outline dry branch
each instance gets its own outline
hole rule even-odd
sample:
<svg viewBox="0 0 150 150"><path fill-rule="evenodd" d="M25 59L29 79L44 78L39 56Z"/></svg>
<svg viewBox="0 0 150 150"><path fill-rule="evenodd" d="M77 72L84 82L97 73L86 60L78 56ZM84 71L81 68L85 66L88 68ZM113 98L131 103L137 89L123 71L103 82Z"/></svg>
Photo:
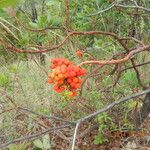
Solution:
<svg viewBox="0 0 150 150"><path fill-rule="evenodd" d="M77 123L73 121L68 121L61 118L55 116L51 116L40 114L29 109L28 108L18 107L19 110L21 110L31 113L35 115L49 119L50 119L63 122L74 125L75 124Z"/></svg>
<svg viewBox="0 0 150 150"><path fill-rule="evenodd" d="M30 140L34 140L38 138L47 133L48 133L58 130L70 127L70 125L62 125L62 126L51 128L50 128L46 130L32 135L26 136L19 138L13 140L4 144L0 145L0 148L5 148L12 144L24 141Z"/></svg>
<svg viewBox="0 0 150 150"><path fill-rule="evenodd" d="M76 138L77 136L77 132L80 124L84 122L92 119L98 115L109 110L117 105L121 104L122 103L126 102L134 98L144 95L148 93L150 93L150 89L146 89L148 90L145 90L141 92L139 92L130 96L129 96L117 101L114 101L114 102L99 110L91 114L81 118L75 121L68 121L66 122L71 122L74 124L75 122L76 126L74 132L74 134L72 142L72 150L74 149L75 145ZM36 139L45 134L53 131L69 127L73 126L72 125L73 124L67 124L69 125L63 125L59 127L51 128L39 133L33 135L22 137L6 143L1 145L0 144L0 148L5 148L9 146L11 144L12 144L23 141L31 139ZM32 113L37 114L27 109L20 108L23 110L26 110Z"/></svg>
<svg viewBox="0 0 150 150"><path fill-rule="evenodd" d="M51 46L53 47L41 47L40 45L40 50L25 50L17 48L11 44L6 42L1 39L0 40L0 44L4 46L7 49L13 52L22 53L45 53L59 48L63 46L68 39L72 36L77 35L102 35L109 36L113 38L119 42L122 47L126 50L129 50L125 43L124 44L124 40L123 39L125 38L120 37L116 34L112 32L95 31L89 31L85 32L77 31L73 31L69 33L68 34L64 39L62 42L57 45ZM137 42L137 40L133 38L127 37L129 38L136 42Z"/></svg>
<svg viewBox="0 0 150 150"><path fill-rule="evenodd" d="M114 3L111 3L108 7L104 9L99 11L92 14L87 15L85 16L89 17L93 16L98 15L107 11L111 10L113 8L120 8L133 9L137 9L142 10L149 13L150 11L150 9L148 8L143 7L136 4L137 5L125 5L117 4L116 2L112 2ZM136 13L132 14L135 15L135 14Z"/></svg>
<svg viewBox="0 0 150 150"><path fill-rule="evenodd" d="M145 45L147 46L140 47L134 50L130 51L128 55L121 59L116 60L112 60L106 61L108 60L94 61L86 61L79 64L79 66L81 66L85 64L95 64L104 65L117 64L122 63L128 60L134 55L138 53L143 51L147 51L150 50L150 45Z"/></svg>

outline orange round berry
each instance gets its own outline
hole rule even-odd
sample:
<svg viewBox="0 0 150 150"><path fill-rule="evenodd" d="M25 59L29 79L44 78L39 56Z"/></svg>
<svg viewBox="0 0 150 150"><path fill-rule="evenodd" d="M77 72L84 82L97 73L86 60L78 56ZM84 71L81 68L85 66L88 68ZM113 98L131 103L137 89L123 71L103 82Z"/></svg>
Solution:
<svg viewBox="0 0 150 150"><path fill-rule="evenodd" d="M61 85L64 83L64 80L58 80L58 82L57 83Z"/></svg>
<svg viewBox="0 0 150 150"><path fill-rule="evenodd" d="M76 50L76 55L79 57L83 57L83 52L79 50L77 52Z"/></svg>
<svg viewBox="0 0 150 150"><path fill-rule="evenodd" d="M74 71L70 71L69 76L72 77L76 76L76 73Z"/></svg>
<svg viewBox="0 0 150 150"><path fill-rule="evenodd" d="M75 96L74 95L72 91L68 91L67 95L71 98Z"/></svg>
<svg viewBox="0 0 150 150"><path fill-rule="evenodd" d="M79 79L76 77L74 79L73 77L73 82L77 83Z"/></svg>
<svg viewBox="0 0 150 150"><path fill-rule="evenodd" d="M67 71L65 67L62 67L60 70L62 74L66 73L66 71Z"/></svg>
<svg viewBox="0 0 150 150"><path fill-rule="evenodd" d="M50 84L54 82L53 81L50 77L48 80L49 85Z"/></svg>
<svg viewBox="0 0 150 150"><path fill-rule="evenodd" d="M61 73L59 74L58 75L59 80L60 79L64 79L64 75Z"/></svg>
<svg viewBox="0 0 150 150"><path fill-rule="evenodd" d="M53 79L55 77L55 73L51 73L50 77Z"/></svg>

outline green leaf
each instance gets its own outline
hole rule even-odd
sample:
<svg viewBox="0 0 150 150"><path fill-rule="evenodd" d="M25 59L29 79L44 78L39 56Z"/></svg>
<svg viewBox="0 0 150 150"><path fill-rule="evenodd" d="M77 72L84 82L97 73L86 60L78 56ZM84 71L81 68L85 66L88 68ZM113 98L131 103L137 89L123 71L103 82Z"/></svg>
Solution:
<svg viewBox="0 0 150 150"><path fill-rule="evenodd" d="M57 6L61 3L57 0L52 0L48 2L45 4L48 6Z"/></svg>
<svg viewBox="0 0 150 150"><path fill-rule="evenodd" d="M7 86L8 85L10 81L9 76L3 73L0 73L0 86Z"/></svg>
<svg viewBox="0 0 150 150"><path fill-rule="evenodd" d="M103 144L103 143L108 141L109 140L105 138L104 135L100 134L96 136L95 137L94 144L98 145L99 144Z"/></svg>
<svg viewBox="0 0 150 150"><path fill-rule="evenodd" d="M59 18L56 19L56 18L52 20L52 26L60 26L61 24L61 19Z"/></svg>
<svg viewBox="0 0 150 150"><path fill-rule="evenodd" d="M28 145L29 144L21 144L17 145L15 144L11 146L9 146L9 150L26 150Z"/></svg>
<svg viewBox="0 0 150 150"><path fill-rule="evenodd" d="M29 25L34 28L38 28L38 24L37 23L29 22Z"/></svg>
<svg viewBox="0 0 150 150"><path fill-rule="evenodd" d="M47 134L41 139L43 140L40 140L38 139L33 142L36 147L41 149L48 150L46 149L50 149L51 145L50 143L50 139L48 134Z"/></svg>
<svg viewBox="0 0 150 150"><path fill-rule="evenodd" d="M42 144L41 140L38 139L33 142L36 147L43 149L43 142Z"/></svg>
<svg viewBox="0 0 150 150"><path fill-rule="evenodd" d="M59 105L60 110L61 109L66 107L67 106L67 102L65 100L63 103L62 101Z"/></svg>
<svg viewBox="0 0 150 150"><path fill-rule="evenodd" d="M19 71L19 69L17 65L15 64L14 64L10 66L9 71L13 73L18 73Z"/></svg>
<svg viewBox="0 0 150 150"><path fill-rule="evenodd" d="M43 149L50 149L51 146L50 141L49 135L48 134L44 136L43 139Z"/></svg>
<svg viewBox="0 0 150 150"><path fill-rule="evenodd" d="M123 79L125 83L129 83L132 87L133 88L140 86L139 85L135 72L129 70L127 71L126 72L123 76Z"/></svg>

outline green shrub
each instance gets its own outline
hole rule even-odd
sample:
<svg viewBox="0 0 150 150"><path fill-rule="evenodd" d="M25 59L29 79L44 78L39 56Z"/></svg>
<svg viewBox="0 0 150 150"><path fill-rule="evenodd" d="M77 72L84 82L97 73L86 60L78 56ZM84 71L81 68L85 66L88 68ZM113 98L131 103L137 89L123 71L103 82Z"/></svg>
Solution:
<svg viewBox="0 0 150 150"><path fill-rule="evenodd" d="M10 83L10 79L9 76L3 73L0 73L0 86L5 87Z"/></svg>

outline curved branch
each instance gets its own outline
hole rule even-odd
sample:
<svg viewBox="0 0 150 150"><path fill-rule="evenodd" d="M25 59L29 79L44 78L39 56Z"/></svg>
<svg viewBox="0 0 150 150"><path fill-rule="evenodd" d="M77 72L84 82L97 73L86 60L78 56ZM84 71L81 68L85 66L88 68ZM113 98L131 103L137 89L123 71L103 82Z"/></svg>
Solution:
<svg viewBox="0 0 150 150"><path fill-rule="evenodd" d="M19 49L15 47L11 44L9 42L9 44L1 39L0 38L0 43L8 49L8 50L19 53L45 53L59 48L63 46L65 42L69 39L69 37L76 35L104 35L112 37L119 42L122 47L126 50L129 50L127 46L123 41L122 38L121 38L116 34L112 32L95 31L89 31L85 32L79 31L73 31L71 32L66 36L62 42L57 45L55 45L51 47L43 47L46 49L34 50L27 50ZM132 40L134 40L133 38Z"/></svg>
<svg viewBox="0 0 150 150"><path fill-rule="evenodd" d="M79 64L79 66L81 66L85 64L97 64L102 65L117 64L122 63L128 60L134 55L137 53L144 51L150 50L150 45L145 45L147 46L140 47L134 50L130 51L128 55L121 59L114 60L110 60L106 61L108 60L104 61L106 60L96 61L86 61Z"/></svg>

